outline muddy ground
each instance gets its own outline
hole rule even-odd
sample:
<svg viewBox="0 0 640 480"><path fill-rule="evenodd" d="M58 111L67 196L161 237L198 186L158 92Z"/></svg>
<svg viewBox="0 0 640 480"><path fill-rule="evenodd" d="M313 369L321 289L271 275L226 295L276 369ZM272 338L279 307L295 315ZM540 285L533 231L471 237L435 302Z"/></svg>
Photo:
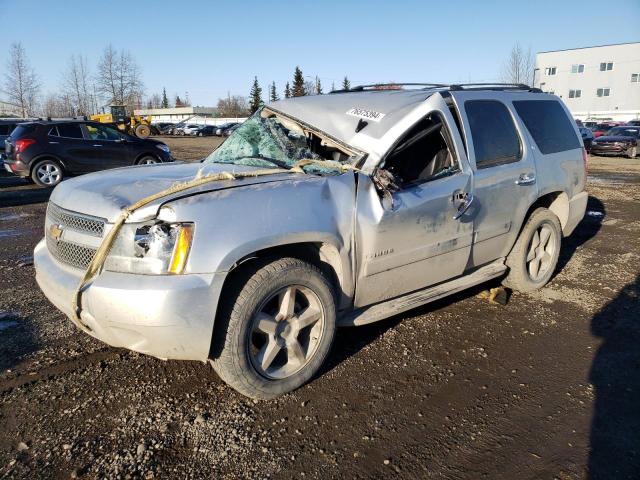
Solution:
<svg viewBox="0 0 640 480"><path fill-rule="evenodd" d="M41 235L48 192L0 175L0 478L443 478L447 479L640 478L640 160L591 158L590 163L588 216L563 246L558 274L546 288L532 295L513 294L507 306L492 305L469 291L371 326L340 330L330 363L314 382L276 401L254 403L224 385L209 366L194 362L163 361L107 346L83 334L51 306L37 288L29 255ZM178 158L198 159L211 150L214 139L177 138L167 140Z"/></svg>

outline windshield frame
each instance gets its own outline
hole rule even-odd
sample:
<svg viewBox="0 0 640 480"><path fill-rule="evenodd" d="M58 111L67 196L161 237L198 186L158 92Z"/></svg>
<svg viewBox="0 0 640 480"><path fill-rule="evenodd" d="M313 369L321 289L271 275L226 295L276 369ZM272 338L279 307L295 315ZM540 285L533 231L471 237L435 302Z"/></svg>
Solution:
<svg viewBox="0 0 640 480"><path fill-rule="evenodd" d="M290 115L285 114L271 106L262 106L254 115L259 115L263 118L268 118L272 116L284 118L287 121L295 123L299 125L305 134L311 133L327 143L332 144L349 156L349 160L341 163L348 165L354 166L360 163L368 154L347 144L339 140L323 131L316 128L303 121L296 118ZM207 158L224 145L230 136L213 150L208 156L203 159L203 163L207 163ZM243 122L236 125L241 126Z"/></svg>

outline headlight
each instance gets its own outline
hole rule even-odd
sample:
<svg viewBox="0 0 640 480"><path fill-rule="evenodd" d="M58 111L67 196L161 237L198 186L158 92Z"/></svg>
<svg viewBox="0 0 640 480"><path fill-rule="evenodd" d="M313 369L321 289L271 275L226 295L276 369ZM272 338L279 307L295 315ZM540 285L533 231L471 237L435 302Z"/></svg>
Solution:
<svg viewBox="0 0 640 480"><path fill-rule="evenodd" d="M156 147L167 153L170 153L170 148L165 144L156 144Z"/></svg>
<svg viewBox="0 0 640 480"><path fill-rule="evenodd" d="M181 274L185 269L193 238L194 223L176 223L158 222L154 224L138 225L133 224L125 225L119 233L118 238L105 262L105 269L110 271L146 274Z"/></svg>

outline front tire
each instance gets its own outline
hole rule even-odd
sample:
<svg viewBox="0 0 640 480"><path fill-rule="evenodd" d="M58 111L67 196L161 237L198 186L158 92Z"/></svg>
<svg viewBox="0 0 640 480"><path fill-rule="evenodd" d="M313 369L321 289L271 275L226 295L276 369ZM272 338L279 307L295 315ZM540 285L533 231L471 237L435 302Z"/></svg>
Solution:
<svg viewBox="0 0 640 480"><path fill-rule="evenodd" d="M134 131L136 136L143 139L149 137L151 133L151 130L149 126L145 124L140 124L135 127Z"/></svg>
<svg viewBox="0 0 640 480"><path fill-rule="evenodd" d="M292 391L309 381L319 370L329 353L335 336L336 320L334 293L330 282L316 266L295 258L281 258L260 266L235 279L229 301L224 305L216 321L211 363L217 374L229 385L242 394L255 399L270 399Z"/></svg>
<svg viewBox="0 0 640 480"><path fill-rule="evenodd" d="M31 180L38 185L44 187L54 187L60 183L63 179L63 171L61 166L56 162L52 160L42 160L35 165L31 173Z"/></svg>
<svg viewBox="0 0 640 480"><path fill-rule="evenodd" d="M633 159L635 159L637 155L637 146L634 146L629 149L627 153L628 158Z"/></svg>
<svg viewBox="0 0 640 480"><path fill-rule="evenodd" d="M157 158L150 155L146 155L139 159L136 164L139 165L150 165L159 163L159 162Z"/></svg>
<svg viewBox="0 0 640 480"><path fill-rule="evenodd" d="M506 261L509 271L507 276L503 281L503 285L517 291L524 292L531 292L539 289L547 284L554 272L557 265L561 244L561 225L556 215L546 208L538 208L529 217Z"/></svg>

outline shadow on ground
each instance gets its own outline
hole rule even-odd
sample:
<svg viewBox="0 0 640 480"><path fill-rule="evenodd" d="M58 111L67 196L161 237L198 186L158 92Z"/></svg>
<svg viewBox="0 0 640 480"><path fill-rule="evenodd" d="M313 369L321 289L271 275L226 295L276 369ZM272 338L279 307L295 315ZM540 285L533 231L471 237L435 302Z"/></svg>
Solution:
<svg viewBox="0 0 640 480"><path fill-rule="evenodd" d="M24 357L38 349L39 345L36 339L31 322L21 316L17 313L0 311L0 373L13 368L21 362Z"/></svg>
<svg viewBox="0 0 640 480"><path fill-rule="evenodd" d="M611 479L640 479L640 278L638 274L635 281L625 286L615 298L593 317L591 325L592 334L604 340L595 356L589 378L595 389L594 415L592 421L588 467L590 480Z"/></svg>

